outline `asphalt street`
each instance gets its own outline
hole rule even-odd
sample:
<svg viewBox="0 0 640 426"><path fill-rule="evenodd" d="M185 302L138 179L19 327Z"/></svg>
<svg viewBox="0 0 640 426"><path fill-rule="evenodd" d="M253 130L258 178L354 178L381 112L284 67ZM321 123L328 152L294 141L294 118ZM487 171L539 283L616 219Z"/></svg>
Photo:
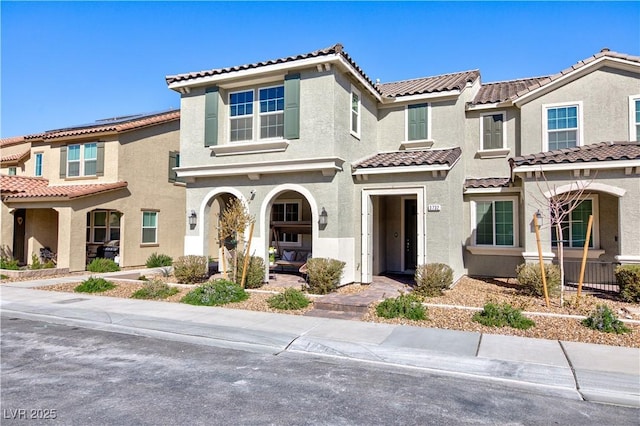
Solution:
<svg viewBox="0 0 640 426"><path fill-rule="evenodd" d="M276 355L250 352L94 330L16 318L3 314L1 348L1 400L3 425L78 425L279 424L368 425L410 424L586 425L597 424L638 425L639 409L592 403L531 393L496 382L439 375L416 369L287 352Z"/></svg>

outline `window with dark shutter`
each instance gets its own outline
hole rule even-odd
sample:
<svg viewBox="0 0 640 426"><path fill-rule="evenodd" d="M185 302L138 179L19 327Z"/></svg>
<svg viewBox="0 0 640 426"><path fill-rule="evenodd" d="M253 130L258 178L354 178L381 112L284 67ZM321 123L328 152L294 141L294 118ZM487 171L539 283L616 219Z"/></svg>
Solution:
<svg viewBox="0 0 640 426"><path fill-rule="evenodd" d="M418 104L416 105L409 105L407 111L407 137L409 141L416 140L423 140L428 138L428 128L427 124L428 104Z"/></svg>
<svg viewBox="0 0 640 426"><path fill-rule="evenodd" d="M213 146L217 145L218 139L218 113L219 91L217 86L206 88L205 99L205 113L204 146Z"/></svg>
<svg viewBox="0 0 640 426"><path fill-rule="evenodd" d="M503 114L495 114L493 115L486 115L482 117L483 123L482 150L499 149L503 148Z"/></svg>

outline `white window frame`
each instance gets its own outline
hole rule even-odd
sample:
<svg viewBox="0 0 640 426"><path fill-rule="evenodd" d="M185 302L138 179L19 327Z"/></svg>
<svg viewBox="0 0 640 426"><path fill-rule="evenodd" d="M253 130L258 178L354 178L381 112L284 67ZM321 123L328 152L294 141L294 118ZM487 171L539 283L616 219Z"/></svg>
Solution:
<svg viewBox="0 0 640 426"><path fill-rule="evenodd" d="M584 196L580 197L580 201L587 200L592 200L592 212L593 220L591 232L591 237L593 240L593 247L589 247L589 250L600 250L599 231L599 198L597 194L591 194ZM572 240L571 231L571 216L569 213L569 243L570 245ZM570 250L583 249L583 246L575 247L570 246L564 247L564 251ZM554 247L552 242L552 248L554 251L558 249L557 243ZM553 226L551 230L552 234L550 235L555 235L555 230Z"/></svg>
<svg viewBox="0 0 640 426"><path fill-rule="evenodd" d="M479 117L479 142L480 152L491 153L499 153L505 150L507 150L504 154L505 156L509 152L507 145L507 116L506 111L497 111L493 112L480 113ZM485 116L493 116L496 115L502 115L502 144L501 148L495 148L489 149L484 147L484 124L483 124Z"/></svg>
<svg viewBox="0 0 640 426"><path fill-rule="evenodd" d="M146 209L141 211L141 245L158 245L158 239L159 217L159 211L150 209ZM150 226L145 227L144 222L144 217L145 213L150 213L155 215L155 227L148 227ZM154 241L144 241L144 229L155 229L155 236Z"/></svg>
<svg viewBox="0 0 640 426"><path fill-rule="evenodd" d="M97 174L93 174L89 175L85 174L85 163L87 160L85 157L86 146L91 145L95 145L96 149L96 157L91 161L95 161L97 166L97 156L98 158L97 149L97 142L85 142L87 143L75 144L71 144L67 146L66 171L66 178L75 178L87 176L97 176ZM70 162L69 159L70 147L78 146L80 150L80 155L78 160L73 160L73 162L79 162L79 166L78 175L70 176L69 171L69 166Z"/></svg>
<svg viewBox="0 0 640 426"><path fill-rule="evenodd" d="M412 104L406 105L404 109L404 140L407 145L414 144L427 141L432 141L432 128L431 124L432 106L431 102L417 102ZM409 125L408 121L409 115L409 107L418 104L427 104L427 134L426 139L409 140Z"/></svg>
<svg viewBox="0 0 640 426"><path fill-rule="evenodd" d="M518 196L498 196L496 197L483 197L474 198L470 200L471 207L470 205L471 237L471 246L476 247L497 248L495 249L506 248L514 248L519 247L519 211ZM496 201L511 201L513 206L512 216L513 214L513 232L514 236L512 245L480 244L476 244L476 239L477 225L476 221L477 205L478 202L494 202ZM494 242L495 240L495 219L493 224L494 228Z"/></svg>
<svg viewBox="0 0 640 426"><path fill-rule="evenodd" d="M577 113L578 127L576 133L576 147L582 146L584 138L583 135L584 130L583 115L583 101L573 101L571 102L567 102L547 104L542 104L542 151L544 152L549 151L549 141L548 134L549 136L547 112L550 109L573 106L577 107Z"/></svg>
<svg viewBox="0 0 640 426"><path fill-rule="evenodd" d="M635 102L640 100L640 94L636 94L638 95L633 95L629 96L629 141L640 141L640 132L637 132L636 127L640 122L636 122L636 117Z"/></svg>
<svg viewBox="0 0 640 426"><path fill-rule="evenodd" d="M43 175L43 152L38 152L34 154L34 176L38 177L42 177ZM40 170L38 174L38 166Z"/></svg>
<svg viewBox="0 0 640 426"><path fill-rule="evenodd" d="M293 223L300 222L302 217L302 199L280 199L273 202L272 208L276 205L285 205L284 209L285 213L285 220L281 222ZM298 204L298 217L296 221L286 221L286 204ZM293 242L279 241L276 243L281 247L302 247L302 234L297 234L297 242ZM275 240L270 243L275 244Z"/></svg>
<svg viewBox="0 0 640 426"><path fill-rule="evenodd" d="M268 138L260 138L261 118L270 115L282 114L284 117L284 106L282 111L276 111L261 113L260 110L260 90L278 87L284 87L284 83L273 83L273 84L262 86L258 86L251 88L247 88L240 90L236 90L229 92L227 97L228 101L227 114L228 129L227 136L227 142L230 144L246 144L254 142L271 141L277 141L284 140L284 127L283 130L283 136ZM230 112L231 100L231 96L234 94L246 92L251 92L253 93L252 110L252 114L248 114L241 116L232 117ZM231 121L235 118L249 118L250 116L251 120L252 138L243 140L231 141Z"/></svg>
<svg viewBox="0 0 640 426"><path fill-rule="evenodd" d="M359 139L361 135L361 127L362 105L362 96L360 91L353 85L351 85L349 100L349 124L350 134ZM354 93L358 98L357 107L357 111L353 111L353 99ZM356 131L353 130L354 124L354 112L356 115Z"/></svg>
<svg viewBox="0 0 640 426"><path fill-rule="evenodd" d="M90 244L100 244L104 242L111 241L111 232L112 228L119 228L120 237L122 236L121 232L122 226L122 213L117 210L113 210L97 209L88 212L89 218L87 222L87 229L88 229L90 238L86 242ZM105 226L95 226L95 214L102 212L106 213ZM106 241L95 241L94 238L95 234L94 230L97 228L104 228ZM120 221L118 227L111 226L110 219L112 214L116 214L119 215Z"/></svg>

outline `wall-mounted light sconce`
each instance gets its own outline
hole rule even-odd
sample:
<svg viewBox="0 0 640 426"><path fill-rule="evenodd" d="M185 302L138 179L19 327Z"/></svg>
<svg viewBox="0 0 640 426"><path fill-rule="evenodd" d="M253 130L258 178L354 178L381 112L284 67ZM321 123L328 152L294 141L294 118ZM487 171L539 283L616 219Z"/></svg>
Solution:
<svg viewBox="0 0 640 426"><path fill-rule="evenodd" d="M324 206L319 216L319 222L318 222L321 227L326 227L326 226L328 223L328 214L325 209Z"/></svg>
<svg viewBox="0 0 640 426"><path fill-rule="evenodd" d="M538 224L538 226L542 226L544 221L543 220L543 216L539 209L535 214Z"/></svg>
<svg viewBox="0 0 640 426"><path fill-rule="evenodd" d="M188 222L189 224L192 228L196 226L197 222L197 216L195 210L191 210L189 215L188 218Z"/></svg>
<svg viewBox="0 0 640 426"><path fill-rule="evenodd" d="M254 189L253 188L250 192L250 200L253 200L254 199L256 194L256 190Z"/></svg>

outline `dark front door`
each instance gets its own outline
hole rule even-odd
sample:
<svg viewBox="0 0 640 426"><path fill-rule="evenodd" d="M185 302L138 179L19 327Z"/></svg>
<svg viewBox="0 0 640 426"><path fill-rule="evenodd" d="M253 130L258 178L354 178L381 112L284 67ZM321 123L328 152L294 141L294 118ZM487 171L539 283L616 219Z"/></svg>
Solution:
<svg viewBox="0 0 640 426"><path fill-rule="evenodd" d="M416 268L417 256L417 251L416 247L417 239L417 200L404 200L404 219L405 253L405 270L413 270Z"/></svg>
<svg viewBox="0 0 640 426"><path fill-rule="evenodd" d="M26 209L17 209L14 213L14 225L13 248L13 257L17 260L22 264L27 263L24 255L24 251L26 220Z"/></svg>

